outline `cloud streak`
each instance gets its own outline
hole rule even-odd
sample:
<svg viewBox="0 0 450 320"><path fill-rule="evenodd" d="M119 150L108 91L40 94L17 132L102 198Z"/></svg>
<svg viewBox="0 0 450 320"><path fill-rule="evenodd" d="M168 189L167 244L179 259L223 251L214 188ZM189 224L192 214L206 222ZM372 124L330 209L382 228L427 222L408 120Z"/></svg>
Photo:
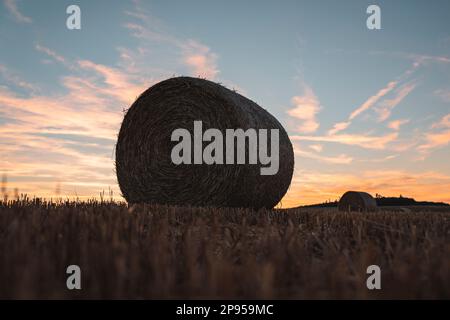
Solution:
<svg viewBox="0 0 450 320"><path fill-rule="evenodd" d="M379 123L386 120L390 117L393 108L397 106L402 100L416 88L417 84L415 81L411 81L402 85L400 84L405 81L421 66L431 57L415 57L411 67L396 79L387 83L385 87L381 88L376 94L371 96L361 105L351 112L347 120L342 122L339 122L333 125L333 128L328 131L328 135L333 135L346 129L351 125L352 121L363 113L373 108L379 114L378 119ZM385 96L387 96L393 92L395 92L394 98L382 100Z"/></svg>
<svg viewBox="0 0 450 320"><path fill-rule="evenodd" d="M392 111L400 102L416 88L417 83L413 82L410 82L397 89L395 95L392 99L388 99L384 100L376 110L379 115L378 122L382 122L386 120L390 117Z"/></svg>
<svg viewBox="0 0 450 320"><path fill-rule="evenodd" d="M13 72L5 66L0 64L0 75L9 83L16 86L26 90L28 90L32 92L35 92L39 90L38 86L30 83L22 79L20 76Z"/></svg>
<svg viewBox="0 0 450 320"><path fill-rule="evenodd" d="M403 119L399 120L396 120L389 122L388 127L389 128L395 131L399 131L401 126L405 124L409 123L410 120L408 119Z"/></svg>
<svg viewBox="0 0 450 320"><path fill-rule="evenodd" d="M450 89L439 89L435 91L434 94L444 101L450 103Z"/></svg>
<svg viewBox="0 0 450 320"><path fill-rule="evenodd" d="M290 139L294 141L303 141L326 142L330 142L343 144L348 145L352 145L367 149L377 149L381 150L386 148L387 144L396 140L398 136L397 132L392 133L380 136L363 135L355 134L342 134L330 136L329 135L321 136L291 135Z"/></svg>
<svg viewBox="0 0 450 320"><path fill-rule="evenodd" d="M62 56L58 54L54 51L46 47L39 44L35 44L37 45L35 47L37 51L44 53L49 56L56 61L57 61L63 64L66 64L66 59Z"/></svg>
<svg viewBox="0 0 450 320"><path fill-rule="evenodd" d="M425 143L420 145L418 148L419 151L429 151L432 149L443 147L448 145L450 141L450 130L446 130L442 132L432 133L427 133L425 136Z"/></svg>
<svg viewBox="0 0 450 320"><path fill-rule="evenodd" d="M5 6L8 10L14 17L16 20L17 21L21 23L32 23L32 19L29 17L23 14L19 11L18 6L17 0L4 0L4 4Z"/></svg>
<svg viewBox="0 0 450 320"><path fill-rule="evenodd" d="M341 122L336 123L328 132L329 135L334 135L348 128L351 124L354 119L364 112L368 110L374 106L380 99L392 91L397 85L399 81L390 81L386 86L381 89L374 95L370 97L362 104L353 111L350 114L347 121Z"/></svg>
<svg viewBox="0 0 450 320"><path fill-rule="evenodd" d="M392 81L387 84L387 86L381 89L374 95L370 97L360 106L350 114L349 119L350 120L352 120L362 113L372 107L379 99L383 97L394 89L398 83L397 81Z"/></svg>

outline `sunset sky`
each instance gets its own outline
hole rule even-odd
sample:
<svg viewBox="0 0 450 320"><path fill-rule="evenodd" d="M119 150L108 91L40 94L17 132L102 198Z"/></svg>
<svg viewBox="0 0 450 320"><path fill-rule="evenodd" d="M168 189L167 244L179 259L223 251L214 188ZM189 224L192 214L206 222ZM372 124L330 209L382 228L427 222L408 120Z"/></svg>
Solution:
<svg viewBox="0 0 450 320"><path fill-rule="evenodd" d="M120 194L114 170L114 146L124 111L143 90L157 82L175 75L202 76L233 88L258 103L279 119L290 135L296 154L296 165L291 187L282 202L283 207L334 200L347 190L358 190L390 196L407 196L422 200L450 202L450 1L210 1L38 1L0 0L0 175L7 178L6 191L13 197L15 187L20 193L48 197L98 197L101 191L111 188L118 199ZM73 3L81 7L81 30L68 30L66 8ZM372 3L381 7L381 30L368 30L366 9Z"/></svg>

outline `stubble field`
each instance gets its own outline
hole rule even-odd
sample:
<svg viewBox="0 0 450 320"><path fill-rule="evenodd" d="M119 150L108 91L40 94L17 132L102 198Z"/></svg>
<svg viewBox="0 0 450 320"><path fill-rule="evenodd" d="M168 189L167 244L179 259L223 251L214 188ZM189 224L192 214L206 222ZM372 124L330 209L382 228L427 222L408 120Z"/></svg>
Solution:
<svg viewBox="0 0 450 320"><path fill-rule="evenodd" d="M19 201L0 202L0 298L37 298L41 299L66 298L92 299L97 298L127 299L176 298L237 298L314 299L333 298L337 299L450 298L450 213L448 209L414 208L407 212L379 211L375 213L343 213L331 208L325 209L304 208L281 210L261 210L197 208L144 205L130 207L122 203L100 201L48 203L38 199L29 200L23 199ZM381 290L368 290L366 286L366 267L374 264L381 268ZM68 290L66 286L66 267L77 264L81 269L81 290Z"/></svg>

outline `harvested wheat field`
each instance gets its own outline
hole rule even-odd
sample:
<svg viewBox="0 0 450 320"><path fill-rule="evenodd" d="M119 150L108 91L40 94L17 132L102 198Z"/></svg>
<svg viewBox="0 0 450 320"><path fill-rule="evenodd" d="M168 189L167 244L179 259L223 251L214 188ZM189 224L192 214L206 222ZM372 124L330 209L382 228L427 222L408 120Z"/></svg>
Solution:
<svg viewBox="0 0 450 320"><path fill-rule="evenodd" d="M160 206L142 206L130 208L126 205L112 202L70 202L48 203L36 200L9 201L0 205L0 298L137 298L284 298L288 299L321 298L450 298L450 271L449 212L415 210L409 213L381 211L371 213L355 213L339 212L335 209L248 210L240 209L216 209ZM72 264L80 265L82 272L82 290L66 290L66 267ZM366 286L366 267L372 264L380 265L382 275L381 290L369 291Z"/></svg>

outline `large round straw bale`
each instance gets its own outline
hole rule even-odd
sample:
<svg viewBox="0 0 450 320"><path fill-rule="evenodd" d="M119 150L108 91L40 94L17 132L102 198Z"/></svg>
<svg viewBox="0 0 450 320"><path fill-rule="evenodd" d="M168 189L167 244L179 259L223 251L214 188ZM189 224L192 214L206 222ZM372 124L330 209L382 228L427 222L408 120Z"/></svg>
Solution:
<svg viewBox="0 0 450 320"><path fill-rule="evenodd" d="M227 207L272 208L280 201L287 191L291 181L294 165L294 157L292 145L286 132L278 121L265 110L249 99L216 83L198 78L184 77L177 77L160 82L149 88L135 101L126 114L121 127L116 148L116 171L120 188L125 199L130 203L153 203L173 205L179 205ZM171 159L171 150L178 143L171 141L171 134L175 129L185 128L193 135L194 121L203 121L203 131L210 128L220 129L224 136L224 158L225 156L225 129L266 129L279 129L279 171L273 175L260 175L261 164L248 164L248 143L246 143L246 164L174 164ZM270 155L270 134L268 139L268 152ZM204 148L210 142L202 142Z"/></svg>
<svg viewBox="0 0 450 320"><path fill-rule="evenodd" d="M375 211L377 208L377 204L374 198L369 194L365 192L348 191L341 197L339 201L338 208L341 211Z"/></svg>

